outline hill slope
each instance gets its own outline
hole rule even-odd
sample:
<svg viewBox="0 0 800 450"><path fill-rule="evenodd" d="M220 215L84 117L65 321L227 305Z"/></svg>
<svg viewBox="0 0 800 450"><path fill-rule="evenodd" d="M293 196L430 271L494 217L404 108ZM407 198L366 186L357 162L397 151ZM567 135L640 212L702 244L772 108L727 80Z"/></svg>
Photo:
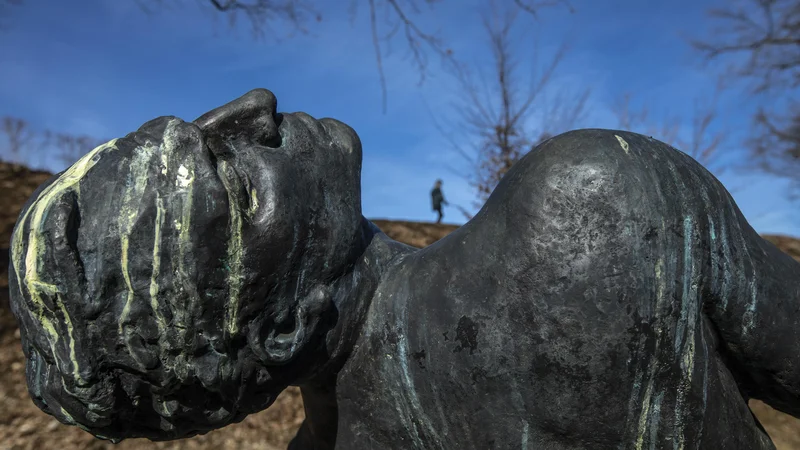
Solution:
<svg viewBox="0 0 800 450"><path fill-rule="evenodd" d="M290 388L267 410L249 417L242 422L205 435L175 442L156 443L141 439L125 441L117 445L98 440L78 428L63 425L36 408L28 396L24 374L24 358L22 354L17 327L8 307L7 249L15 221L24 203L37 187L50 177L49 173L28 170L24 167L0 163L0 369L0 450L31 450L58 448L62 450L144 450L157 449L284 450L304 418L301 396L296 388ZM418 247L428 246L458 228L454 225L382 220L376 219L374 223L393 239ZM780 450L800 449L800 420L783 414L758 401L751 401L751 408L762 422ZM800 240L782 236L764 236L787 253L800 260Z"/></svg>

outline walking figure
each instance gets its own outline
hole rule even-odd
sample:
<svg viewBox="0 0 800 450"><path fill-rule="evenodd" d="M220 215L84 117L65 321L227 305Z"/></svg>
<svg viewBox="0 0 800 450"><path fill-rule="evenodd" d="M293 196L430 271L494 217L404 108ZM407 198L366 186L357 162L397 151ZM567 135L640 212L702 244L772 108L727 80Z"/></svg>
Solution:
<svg viewBox="0 0 800 450"><path fill-rule="evenodd" d="M438 179L435 183L432 192L431 190L432 205L433 211L437 212L438 214L437 224L440 223L443 217L442 205L450 205L444 198L441 188L442 184L442 180Z"/></svg>

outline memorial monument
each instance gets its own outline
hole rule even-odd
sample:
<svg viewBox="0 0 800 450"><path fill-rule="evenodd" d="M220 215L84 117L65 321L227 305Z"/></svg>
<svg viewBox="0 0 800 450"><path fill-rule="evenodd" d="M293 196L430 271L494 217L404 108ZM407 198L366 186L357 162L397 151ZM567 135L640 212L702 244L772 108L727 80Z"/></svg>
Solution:
<svg viewBox="0 0 800 450"><path fill-rule="evenodd" d="M595 129L571 131L541 143L509 171L475 219L421 251L393 241L362 217L360 199L361 144L354 130L333 119L316 120L305 113L280 114L274 94L261 88L189 122L167 116L145 123L138 131L98 147L37 190L22 211L11 242L10 303L20 325L30 395L41 410L104 439L179 439L223 427L268 407L286 386L300 385L307 416L290 449L771 449L774 445L747 407L747 398L758 398L789 414L800 416L800 265L755 233L720 182L690 157L657 140L629 132Z"/></svg>

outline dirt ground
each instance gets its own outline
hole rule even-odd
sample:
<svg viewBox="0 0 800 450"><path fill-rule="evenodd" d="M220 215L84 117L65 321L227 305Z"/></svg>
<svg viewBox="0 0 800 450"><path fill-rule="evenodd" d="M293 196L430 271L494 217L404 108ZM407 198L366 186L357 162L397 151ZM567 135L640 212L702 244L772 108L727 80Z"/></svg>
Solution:
<svg viewBox="0 0 800 450"><path fill-rule="evenodd" d="M51 174L29 171L25 167L0 163L0 450L102 450L140 450L163 449L196 450L284 450L304 418L301 396L297 389L292 388L283 393L268 410L250 416L242 422L198 437L177 441L156 443L141 439L125 441L116 445L96 439L78 428L61 424L35 407L28 395L24 377L24 361L19 340L19 333L8 307L7 249L14 223L24 202ZM781 413L758 401L751 401L750 406L774 441L779 450L800 449L800 420ZM419 247L429 245L457 228L453 225L438 225L425 223L379 220L373 221L392 238ZM784 237L765 237L800 261L800 240Z"/></svg>

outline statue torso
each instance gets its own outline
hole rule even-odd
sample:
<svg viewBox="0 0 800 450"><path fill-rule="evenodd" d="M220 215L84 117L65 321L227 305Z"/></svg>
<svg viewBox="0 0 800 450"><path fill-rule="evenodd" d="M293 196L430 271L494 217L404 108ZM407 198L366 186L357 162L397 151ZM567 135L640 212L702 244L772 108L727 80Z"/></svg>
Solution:
<svg viewBox="0 0 800 450"><path fill-rule="evenodd" d="M407 256L389 272L377 292L361 342L339 377L336 389L339 413L337 449L461 449L774 448L752 417L731 374L718 353L719 338L701 309L701 273L709 257L702 238L692 231L703 228L689 220L703 211L666 201L659 191L675 182L667 177L638 192L631 188L650 180L646 163L609 175L585 165L554 164L545 153L526 157L535 160L508 175L486 207L473 221L434 245ZM738 220L716 226L740 233ZM715 189L702 178L694 189ZM534 173L549 163L551 176Z"/></svg>

